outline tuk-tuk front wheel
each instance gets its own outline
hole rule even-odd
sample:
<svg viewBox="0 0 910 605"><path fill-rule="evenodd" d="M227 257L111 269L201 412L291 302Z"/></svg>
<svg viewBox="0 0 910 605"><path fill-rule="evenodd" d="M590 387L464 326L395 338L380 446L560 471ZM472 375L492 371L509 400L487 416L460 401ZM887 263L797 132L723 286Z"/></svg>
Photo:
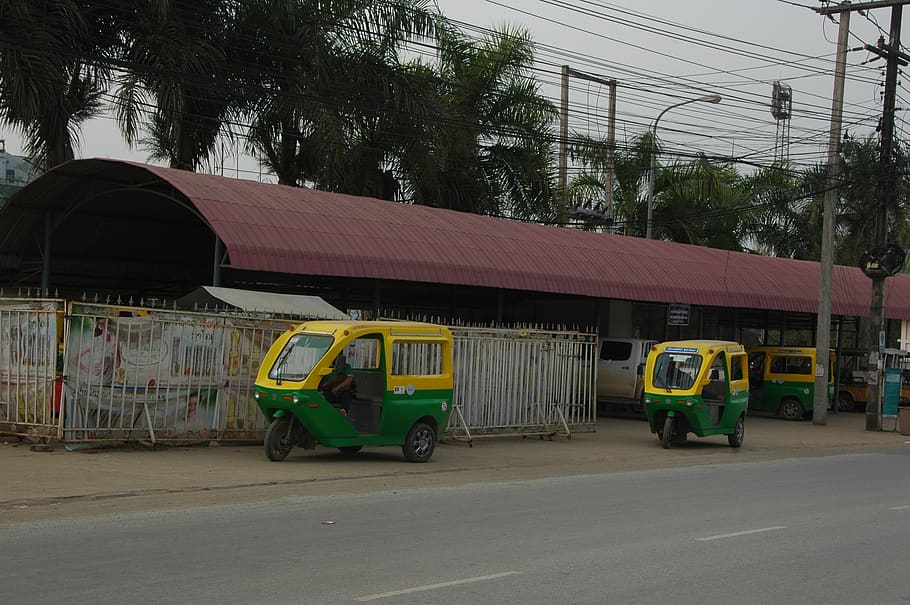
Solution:
<svg viewBox="0 0 910 605"><path fill-rule="evenodd" d="M742 414L738 419L734 428L734 432L728 435L728 442L731 448L740 448L744 439L744 420Z"/></svg>
<svg viewBox="0 0 910 605"><path fill-rule="evenodd" d="M674 427L674 417L668 415L665 421L662 432L660 435L663 448L668 450L671 446Z"/></svg>
<svg viewBox="0 0 910 605"><path fill-rule="evenodd" d="M281 461L285 459L293 448L293 443L291 440L291 423L292 419L289 415L274 419L266 431L264 442L265 452L270 461Z"/></svg>
<svg viewBox="0 0 910 605"><path fill-rule="evenodd" d="M434 452L436 440L436 434L434 430L426 424L421 422L416 422L412 427L408 433L404 444L402 447L403 453L406 459L411 462L424 462L428 461Z"/></svg>

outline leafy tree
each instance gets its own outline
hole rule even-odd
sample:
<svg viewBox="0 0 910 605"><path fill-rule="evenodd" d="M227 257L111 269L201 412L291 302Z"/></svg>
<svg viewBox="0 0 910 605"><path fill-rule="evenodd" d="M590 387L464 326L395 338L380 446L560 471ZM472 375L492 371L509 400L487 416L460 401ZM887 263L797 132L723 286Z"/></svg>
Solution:
<svg viewBox="0 0 910 605"><path fill-rule="evenodd" d="M431 117L422 136L416 136L399 160L406 193L417 203L475 213L552 220L554 213L552 128L556 114L554 106L540 94L538 83L529 75L533 64L533 46L528 32L518 29L501 29L475 42L452 32L442 41L435 90L441 103L440 114Z"/></svg>
<svg viewBox="0 0 910 605"><path fill-rule="evenodd" d="M741 186L741 179L736 169L729 165L713 162L704 156L691 162L679 163L658 172L652 214L652 233L654 238L730 250L741 250L740 209L746 197Z"/></svg>
<svg viewBox="0 0 910 605"><path fill-rule="evenodd" d="M261 94L249 94L238 103L253 122L249 132L250 147L284 184L297 185L308 182L322 189L389 198L399 189L390 171L390 155L399 143L401 115L420 114L419 99L415 97L411 67L400 62L404 43L411 40L431 40L442 21L428 0L405 3L379 3L366 0L261 0L242 3L239 24L248 47L249 67L242 75L241 92L258 90Z"/></svg>
<svg viewBox="0 0 910 605"><path fill-rule="evenodd" d="M767 255L800 259L818 259L820 255L822 200L826 172L817 170L802 173L785 164L777 164L745 177L744 188L749 194L749 207L743 215L746 246Z"/></svg>
<svg viewBox="0 0 910 605"><path fill-rule="evenodd" d="M118 42L112 23L117 13L116 8L89 0L50 0L39 2L28 0L0 0L0 121L19 130L25 138L27 153L41 172L74 158L74 150L78 145L82 124L103 112L102 96L110 79L109 58Z"/></svg>
<svg viewBox="0 0 910 605"><path fill-rule="evenodd" d="M226 52L232 43L229 35L235 14L231 0L132 0L124 4L131 9L122 21L125 49L123 60L126 70L120 77L117 98L117 117L126 140L131 145L139 143L149 150L153 159L167 161L171 167L194 171L215 151L218 138L229 115L227 95L231 78Z"/></svg>

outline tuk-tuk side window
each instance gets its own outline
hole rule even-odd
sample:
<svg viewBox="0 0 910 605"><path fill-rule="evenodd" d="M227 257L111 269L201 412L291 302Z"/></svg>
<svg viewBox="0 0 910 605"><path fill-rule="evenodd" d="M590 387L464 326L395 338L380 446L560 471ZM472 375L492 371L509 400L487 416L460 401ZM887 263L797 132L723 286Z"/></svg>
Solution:
<svg viewBox="0 0 910 605"><path fill-rule="evenodd" d="M421 342L395 341L392 345L391 374L396 376L411 375L439 375L443 373L442 343L434 342Z"/></svg>
<svg viewBox="0 0 910 605"><path fill-rule="evenodd" d="M347 345L344 351L347 363L355 370L374 370L380 368L381 356L381 339L377 336L368 336L358 338Z"/></svg>
<svg viewBox="0 0 910 605"><path fill-rule="evenodd" d="M722 353L716 356L712 363L709 374L709 378L713 381L717 381L726 382L726 373L725 358Z"/></svg>
<svg viewBox="0 0 910 605"><path fill-rule="evenodd" d="M731 382L743 380L744 376L743 362L745 358L744 354L731 357Z"/></svg>
<svg viewBox="0 0 910 605"><path fill-rule="evenodd" d="M812 364L811 357L807 356L784 356L771 358L770 372L774 374L787 374L812 375Z"/></svg>
<svg viewBox="0 0 910 605"><path fill-rule="evenodd" d="M601 345L600 359L608 361L624 361L631 359L632 349L632 343L628 342L609 340L604 340Z"/></svg>
<svg viewBox="0 0 910 605"><path fill-rule="evenodd" d="M659 354L655 362L652 382L655 387L661 388L686 390L693 387L702 362L702 357L696 354L663 352Z"/></svg>
<svg viewBox="0 0 910 605"><path fill-rule="evenodd" d="M298 334L291 337L269 372L269 378L276 380L303 381L332 345L333 337L325 335Z"/></svg>

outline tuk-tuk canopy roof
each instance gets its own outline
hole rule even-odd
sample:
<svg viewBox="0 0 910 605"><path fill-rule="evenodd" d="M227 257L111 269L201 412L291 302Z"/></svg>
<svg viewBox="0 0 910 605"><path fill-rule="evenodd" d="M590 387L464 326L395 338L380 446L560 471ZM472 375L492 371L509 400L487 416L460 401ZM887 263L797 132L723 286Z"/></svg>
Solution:
<svg viewBox="0 0 910 605"><path fill-rule="evenodd" d="M204 238L188 224L202 222L225 245L225 268L306 276L328 276L472 286L639 301L814 313L818 310L819 263L767 257L662 241L561 228L348 195L248 181L122 161L93 159L71 161L52 170L18 192L3 210L0 225L0 269L10 268L40 243L48 210L55 216L52 249L54 271L120 270L121 259L143 258L151 249L155 260L197 270L201 284L211 275L212 238ZM847 316L869 316L872 283L857 267L835 266L833 275L832 314ZM910 320L910 274L887 279L886 317ZM166 271L149 269L147 279L166 280ZM153 233L145 225L154 224L163 232Z"/></svg>

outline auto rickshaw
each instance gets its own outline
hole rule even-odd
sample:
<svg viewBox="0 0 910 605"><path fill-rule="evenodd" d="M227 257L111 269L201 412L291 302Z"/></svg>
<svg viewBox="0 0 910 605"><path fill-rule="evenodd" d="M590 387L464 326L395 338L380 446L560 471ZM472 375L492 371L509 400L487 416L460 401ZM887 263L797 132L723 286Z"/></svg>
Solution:
<svg viewBox="0 0 910 605"><path fill-rule="evenodd" d="M272 461L284 460L295 445L313 450L317 444L337 448L344 454L356 454L364 446L401 445L406 460L425 463L432 456L438 439L444 433L451 410L453 387L452 336L446 327L427 323L394 321L308 321L286 332L277 338L265 356L255 383L254 396L259 409L271 420L264 439L265 454ZM342 380L351 387L341 397L326 387L338 373L353 380Z"/></svg>
<svg viewBox="0 0 910 605"><path fill-rule="evenodd" d="M744 436L744 422L749 399L748 376L748 357L742 345L736 342L704 340L663 342L653 346L646 362L644 404L651 432L656 433L664 448L670 448L672 443L685 443L688 432L700 437L714 435L727 435L730 447L738 448L742 445Z"/></svg>

